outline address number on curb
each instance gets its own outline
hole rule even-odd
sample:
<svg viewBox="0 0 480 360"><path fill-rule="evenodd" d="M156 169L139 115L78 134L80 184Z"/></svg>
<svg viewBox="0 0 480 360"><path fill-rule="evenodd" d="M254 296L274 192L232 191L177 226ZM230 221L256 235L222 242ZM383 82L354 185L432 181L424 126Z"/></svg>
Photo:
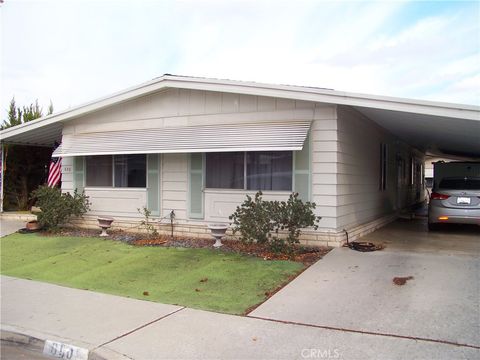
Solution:
<svg viewBox="0 0 480 360"><path fill-rule="evenodd" d="M43 353L54 357L62 359L75 360L88 360L88 350L83 348L59 342L48 340L46 340L44 346Z"/></svg>

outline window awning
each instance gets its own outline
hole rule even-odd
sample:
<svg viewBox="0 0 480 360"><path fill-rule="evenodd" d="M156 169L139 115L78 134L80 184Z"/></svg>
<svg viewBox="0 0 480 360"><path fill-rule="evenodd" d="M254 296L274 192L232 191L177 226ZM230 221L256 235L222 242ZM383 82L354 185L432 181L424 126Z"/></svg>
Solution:
<svg viewBox="0 0 480 360"><path fill-rule="evenodd" d="M127 130L64 135L61 146L56 149L53 155L55 157L69 157L74 156L128 154L159 153L229 152L238 151L293 151L302 149L310 127L310 121L296 121L281 123L232 124L183 127L175 127Z"/></svg>

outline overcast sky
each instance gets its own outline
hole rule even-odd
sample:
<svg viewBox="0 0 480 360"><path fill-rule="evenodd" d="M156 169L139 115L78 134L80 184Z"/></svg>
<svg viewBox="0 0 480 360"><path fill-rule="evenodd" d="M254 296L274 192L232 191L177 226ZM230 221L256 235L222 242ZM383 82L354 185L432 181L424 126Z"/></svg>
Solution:
<svg viewBox="0 0 480 360"><path fill-rule="evenodd" d="M56 111L71 107L149 80L165 73L272 83L315 86L339 90L480 105L480 2L372 2L278 1L106 1L33 1L6 0L0 5L1 39L1 119L5 118L9 101L14 95L19 105L27 104L37 99L45 107L51 99Z"/></svg>

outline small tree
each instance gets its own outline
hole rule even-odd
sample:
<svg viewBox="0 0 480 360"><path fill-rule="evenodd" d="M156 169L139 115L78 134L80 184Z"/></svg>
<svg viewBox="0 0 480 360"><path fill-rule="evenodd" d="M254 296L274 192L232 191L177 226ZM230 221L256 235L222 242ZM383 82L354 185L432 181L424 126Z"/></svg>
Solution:
<svg viewBox="0 0 480 360"><path fill-rule="evenodd" d="M151 239L152 238L157 237L159 234L156 227L154 223L155 219L151 217L151 211L145 206L140 209L141 208L137 208L137 212L144 217L140 223L141 227L145 229Z"/></svg>
<svg viewBox="0 0 480 360"><path fill-rule="evenodd" d="M36 199L36 205L40 207L41 211L37 216L40 226L50 230L54 230L58 229L59 225L64 224L73 216L80 217L84 215L90 208L90 203L87 196L82 192L80 195L75 189L73 196L69 193L62 193L60 189L56 188L51 188L47 186L41 186L31 194Z"/></svg>

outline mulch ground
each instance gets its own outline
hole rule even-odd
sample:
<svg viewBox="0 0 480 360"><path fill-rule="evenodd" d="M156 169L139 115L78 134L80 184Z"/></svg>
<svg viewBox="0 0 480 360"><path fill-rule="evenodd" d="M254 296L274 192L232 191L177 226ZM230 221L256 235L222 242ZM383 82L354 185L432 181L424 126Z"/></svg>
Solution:
<svg viewBox="0 0 480 360"><path fill-rule="evenodd" d="M223 252L233 252L262 258L265 260L289 260L303 263L308 267L320 259L329 252L333 248L325 247L316 247L300 245L296 245L292 254L290 255L272 252L266 246L258 244L245 244L237 240L222 240L223 246L217 249ZM182 247L183 248L212 248L216 240L210 239L203 239L183 237L174 237L163 235L152 238L149 234L143 233L132 233L119 230L110 230L108 239L124 242L134 246ZM98 237L99 230L90 229L68 228L64 228L57 232L53 233L45 232L40 233L45 236L70 236L93 237Z"/></svg>

